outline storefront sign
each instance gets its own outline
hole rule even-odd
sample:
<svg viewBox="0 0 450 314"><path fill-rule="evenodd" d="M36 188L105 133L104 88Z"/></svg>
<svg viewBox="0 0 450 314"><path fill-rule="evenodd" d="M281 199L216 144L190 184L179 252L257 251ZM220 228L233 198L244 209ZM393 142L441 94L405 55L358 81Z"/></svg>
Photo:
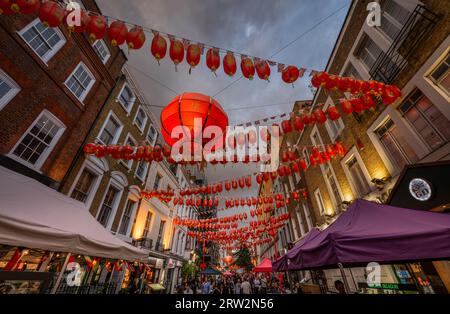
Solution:
<svg viewBox="0 0 450 314"><path fill-rule="evenodd" d="M421 178L415 178L410 181L409 186L409 191L412 197L413 196L416 200L423 201L428 201L432 196L433 192L431 184L427 181Z"/></svg>
<svg viewBox="0 0 450 314"><path fill-rule="evenodd" d="M367 283L359 282L358 284L359 288L363 288L389 290L395 290L412 291L416 291L417 289L416 285L410 284L390 283L373 284L369 286Z"/></svg>
<svg viewBox="0 0 450 314"><path fill-rule="evenodd" d="M167 268L170 269L174 268L175 267L175 263L174 263L173 259L169 258L167 264Z"/></svg>

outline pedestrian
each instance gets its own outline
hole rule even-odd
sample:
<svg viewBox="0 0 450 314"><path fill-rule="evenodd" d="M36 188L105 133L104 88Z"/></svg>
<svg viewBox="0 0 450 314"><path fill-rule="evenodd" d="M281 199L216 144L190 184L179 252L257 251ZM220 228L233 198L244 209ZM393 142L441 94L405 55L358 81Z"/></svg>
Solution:
<svg viewBox="0 0 450 314"><path fill-rule="evenodd" d="M336 289L338 292L338 294L346 294L346 292L344 284L341 280L336 280L334 284Z"/></svg>
<svg viewBox="0 0 450 314"><path fill-rule="evenodd" d="M201 292L202 290L202 294L210 294L211 292L211 285L209 281L205 279L202 285Z"/></svg>
<svg viewBox="0 0 450 314"><path fill-rule="evenodd" d="M217 295L222 294L223 292L223 284L219 283L221 284L216 284L212 292L212 294Z"/></svg>
<svg viewBox="0 0 450 314"><path fill-rule="evenodd" d="M234 293L237 294L241 294L241 279L238 278L235 284L235 288Z"/></svg>
<svg viewBox="0 0 450 314"><path fill-rule="evenodd" d="M251 285L249 281L248 281L246 277L245 277L241 285L242 293L243 294L251 294L252 292Z"/></svg>
<svg viewBox="0 0 450 314"><path fill-rule="evenodd" d="M267 292L267 279L263 276L260 281L261 283L261 292L262 294L266 294Z"/></svg>
<svg viewBox="0 0 450 314"><path fill-rule="evenodd" d="M256 276L253 282L254 289L254 293L257 294L261 293L260 292L261 287L261 283L259 278L260 277Z"/></svg>

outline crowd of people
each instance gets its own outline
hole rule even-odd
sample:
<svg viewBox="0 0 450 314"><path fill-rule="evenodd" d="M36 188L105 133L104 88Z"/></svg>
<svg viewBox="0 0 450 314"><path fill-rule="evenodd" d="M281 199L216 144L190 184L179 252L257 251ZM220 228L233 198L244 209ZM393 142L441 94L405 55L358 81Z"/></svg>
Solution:
<svg viewBox="0 0 450 314"><path fill-rule="evenodd" d="M280 280L272 274L260 274L247 273L243 274L236 274L232 276L205 276L199 279L194 279L183 284L177 287L177 294L244 294L268 294L291 293L302 293L300 285L296 284L291 288L288 282L284 279L280 284Z"/></svg>

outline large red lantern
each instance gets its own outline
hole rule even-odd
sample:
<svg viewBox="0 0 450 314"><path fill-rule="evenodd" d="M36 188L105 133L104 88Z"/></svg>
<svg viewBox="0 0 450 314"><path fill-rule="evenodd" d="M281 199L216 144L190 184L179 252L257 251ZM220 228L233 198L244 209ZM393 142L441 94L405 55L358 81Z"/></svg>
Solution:
<svg viewBox="0 0 450 314"><path fill-rule="evenodd" d="M167 45L166 41L161 35L157 34L153 38L151 46L151 52L159 64L159 61L165 57L167 50Z"/></svg>
<svg viewBox="0 0 450 314"><path fill-rule="evenodd" d="M224 262L227 264L229 264L233 261L233 257L228 255L228 257L227 255L224 259Z"/></svg>
<svg viewBox="0 0 450 314"><path fill-rule="evenodd" d="M107 30L108 37L113 47L122 45L126 40L128 32L128 30L126 26L123 22L119 21L113 21Z"/></svg>
<svg viewBox="0 0 450 314"><path fill-rule="evenodd" d="M65 16L65 13L61 6L57 4L58 3L51 1L49 1L44 3L40 6L38 15L40 20L45 26L50 27L58 27L62 22Z"/></svg>
<svg viewBox="0 0 450 314"><path fill-rule="evenodd" d="M340 116L338 109L334 106L332 106L327 109L327 114L329 119L335 121L333 120L337 120L341 117Z"/></svg>
<svg viewBox="0 0 450 314"><path fill-rule="evenodd" d="M206 62L207 66L211 71L215 73L215 72L220 66L220 55L218 49L212 48L211 48L207 51L206 58Z"/></svg>
<svg viewBox="0 0 450 314"><path fill-rule="evenodd" d="M188 128L190 133L190 137L189 141L192 143L199 134L194 134L194 119L198 118L201 119L203 130L209 126L218 126L222 131L224 135L228 122L228 117L218 102L211 97L197 93L185 93L174 98L163 110L161 114L162 133L165 140L170 146L174 145L178 139L171 138L172 130L178 126L183 126ZM208 139L200 139L203 145L210 140Z"/></svg>
<svg viewBox="0 0 450 314"><path fill-rule="evenodd" d="M126 38L127 44L130 50L131 49L140 49L144 45L146 38L145 34L142 28L143 27L136 26L129 31Z"/></svg>
<svg viewBox="0 0 450 314"><path fill-rule="evenodd" d="M249 58L243 58L241 61L241 70L244 77L248 79L252 80L255 73L255 68L253 64L253 61Z"/></svg>
<svg viewBox="0 0 450 314"><path fill-rule="evenodd" d="M269 81L269 79L271 72L270 68L267 61L263 60L259 60L261 61L256 62L255 66L257 74L260 79Z"/></svg>
<svg viewBox="0 0 450 314"><path fill-rule="evenodd" d="M227 75L231 77L232 76L236 73L237 69L237 65L236 60L232 52L227 52L223 59L223 63L224 71Z"/></svg>
<svg viewBox="0 0 450 314"><path fill-rule="evenodd" d="M299 78L300 73L298 68L294 66L287 66L282 72L282 79L285 83L292 84Z"/></svg>
<svg viewBox="0 0 450 314"><path fill-rule="evenodd" d="M32 14L36 12L39 8L40 4L40 0L17 0L12 4L11 9L16 12L19 12L23 14Z"/></svg>
<svg viewBox="0 0 450 314"><path fill-rule="evenodd" d="M199 64L201 56L201 50L198 44L190 44L187 49L186 56L186 60L190 66L189 74L190 73L191 73L192 68L194 68Z"/></svg>
<svg viewBox="0 0 450 314"><path fill-rule="evenodd" d="M107 27L107 23L106 19L102 16L90 16L90 19L86 27L86 31L88 32L89 36L89 37L92 42L96 40L102 39L105 35Z"/></svg>
<svg viewBox="0 0 450 314"><path fill-rule="evenodd" d="M182 42L178 40L172 40L171 43L169 54L171 59L177 68L177 65L183 61L184 57L184 46Z"/></svg>

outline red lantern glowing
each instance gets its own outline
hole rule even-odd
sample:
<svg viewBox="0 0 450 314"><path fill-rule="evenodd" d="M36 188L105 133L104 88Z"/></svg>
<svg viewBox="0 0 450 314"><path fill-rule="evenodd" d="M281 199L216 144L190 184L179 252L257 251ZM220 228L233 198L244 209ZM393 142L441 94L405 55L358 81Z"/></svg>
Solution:
<svg viewBox="0 0 450 314"><path fill-rule="evenodd" d="M17 7L15 8L13 8L14 4L12 0L0 0L0 15L2 14L7 15L11 15L17 13L18 9Z"/></svg>
<svg viewBox="0 0 450 314"><path fill-rule="evenodd" d="M106 32L107 27L107 23L106 19L102 16L90 16L90 20L86 26L86 31L88 32L90 40L93 42L93 41L98 40L103 38Z"/></svg>
<svg viewBox="0 0 450 314"><path fill-rule="evenodd" d="M318 123L322 124L326 122L326 117L323 111L324 110L319 109L314 112L315 119Z"/></svg>
<svg viewBox="0 0 450 314"><path fill-rule="evenodd" d="M223 61L224 72L229 76L234 76L237 70L237 65L236 60L232 52L226 52L228 53L224 56Z"/></svg>
<svg viewBox="0 0 450 314"><path fill-rule="evenodd" d="M129 31L126 38L127 44L130 50L131 49L140 49L144 45L146 38L145 34L142 28L143 27L136 26Z"/></svg>
<svg viewBox="0 0 450 314"><path fill-rule="evenodd" d="M295 116L293 119L293 123L294 129L298 132L302 131L304 129L304 125L303 120L300 116Z"/></svg>
<svg viewBox="0 0 450 314"><path fill-rule="evenodd" d="M244 77L250 80L252 80L254 76L255 72L255 68L251 59L249 58L243 58L241 61L241 70Z"/></svg>
<svg viewBox="0 0 450 314"><path fill-rule="evenodd" d="M290 122L290 120L286 120L282 121L281 125L284 133L287 134L291 132L292 132L292 126Z"/></svg>
<svg viewBox="0 0 450 314"><path fill-rule="evenodd" d="M160 35L156 34L153 39L152 41L151 48L151 52L152 54L159 64L159 61L165 57L167 50L167 43L165 39Z"/></svg>
<svg viewBox="0 0 450 314"><path fill-rule="evenodd" d="M285 83L292 84L299 78L300 73L298 68L294 66L287 66L282 72L282 79Z"/></svg>
<svg viewBox="0 0 450 314"><path fill-rule="evenodd" d="M270 68L267 61L263 60L259 60L261 61L256 62L255 66L258 76L261 80L265 80L269 81L269 79L271 72Z"/></svg>
<svg viewBox="0 0 450 314"><path fill-rule="evenodd" d="M188 128L190 133L190 137L189 142L193 142L195 138L199 136L199 134L194 134L194 119L201 119L203 128L207 128L209 126L218 126L225 135L225 130L228 124L228 117L218 102L211 97L197 93L185 93L174 98L163 110L161 114L162 133L166 142L172 147L177 140L171 137L172 131L175 127L180 126ZM210 140L208 139L201 139L202 143L204 144Z"/></svg>
<svg viewBox="0 0 450 314"><path fill-rule="evenodd" d="M220 66L220 55L218 50L214 48L210 48L207 52L206 57L206 62L207 66L211 71L215 73L215 72Z"/></svg>
<svg viewBox="0 0 450 314"><path fill-rule="evenodd" d="M353 111L353 107L350 101L346 99L342 99L340 102L342 109L342 111L346 114L351 114Z"/></svg>
<svg viewBox="0 0 450 314"><path fill-rule="evenodd" d="M341 117L340 116L338 109L334 106L332 106L327 109L327 114L329 119L335 121L333 120L337 120Z"/></svg>
<svg viewBox="0 0 450 314"><path fill-rule="evenodd" d="M184 46L182 42L178 40L172 40L171 43L169 54L171 59L175 65L176 66L183 61L184 57Z"/></svg>
<svg viewBox="0 0 450 314"><path fill-rule="evenodd" d="M49 1L42 4L39 9L39 18L40 20L45 26L50 27L58 27L62 22L65 16L65 13L61 6L60 6L56 3L57 2Z"/></svg>
<svg viewBox="0 0 450 314"><path fill-rule="evenodd" d="M113 21L107 30L107 34L110 41L113 47L122 45L126 40L128 32L128 30L126 26L123 22L119 21Z"/></svg>

